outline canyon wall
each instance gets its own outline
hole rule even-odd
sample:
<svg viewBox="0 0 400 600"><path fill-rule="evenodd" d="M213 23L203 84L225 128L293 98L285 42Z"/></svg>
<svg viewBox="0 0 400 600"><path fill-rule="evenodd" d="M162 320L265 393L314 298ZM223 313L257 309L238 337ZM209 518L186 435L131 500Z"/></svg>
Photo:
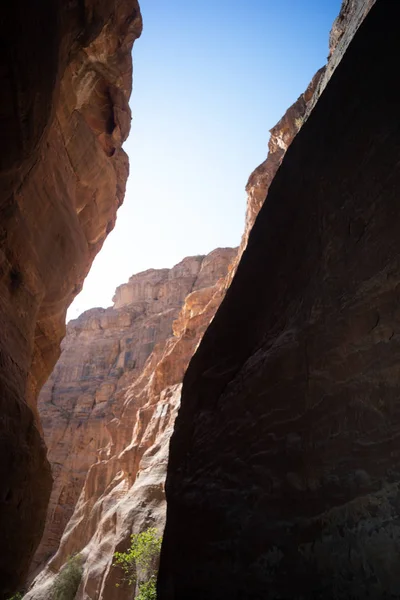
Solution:
<svg viewBox="0 0 400 600"><path fill-rule="evenodd" d="M237 267L239 257L228 270L227 265L234 255L222 256L219 272L207 273L202 257L192 257L176 267L176 277L171 278L169 270L150 271L133 277L130 282L117 290L113 309L93 309L69 325L62 358L40 398L40 406L55 482L46 523L46 530L33 565L33 572L40 572L27 598L46 598L57 573L71 554L81 552L85 565L83 581L78 594L79 598L110 598L114 596L118 573L110 568L113 551L126 548L131 530L139 531L150 524L156 524L161 530L164 522L164 483L169 441L180 399L180 384L188 361L223 297ZM359 25L374 1L345 1L331 33L329 63L315 75L308 88L272 130L267 160L255 170L248 182L248 206L245 231L238 256L242 255L248 241L250 231L288 148L310 114ZM109 139L98 135L104 152L112 158L114 149ZM91 96L90 120L93 126L100 117L93 109ZM119 587L119 597L130 597L132 591ZM207 259L214 270L218 257L213 254ZM206 378L218 379L220 375L211 368ZM177 314L192 284L196 289L187 296L182 312ZM173 322L174 338L168 339ZM240 327L247 318L243 314L239 321Z"/></svg>
<svg viewBox="0 0 400 600"><path fill-rule="evenodd" d="M136 0L70 2L44 0L40 2L17 0L2 5L0 69L1 92L0 117L2 140L0 163L0 458L0 599L7 598L22 581L41 535L51 486L51 477L36 412L37 394L58 359L60 342L65 332L65 311L80 288L94 257L114 224L118 206L122 203L128 171L128 158L120 148L131 126L128 100L131 89L131 47L141 30L141 18Z"/></svg>
<svg viewBox="0 0 400 600"><path fill-rule="evenodd" d="M329 54L327 64L316 72L306 90L286 112L276 125L270 131L270 138L268 144L268 154L266 160L257 167L250 176L246 186L247 200L245 227L236 261L235 268L231 270L230 275L227 281L227 286L230 284L243 252L247 245L250 232L255 222L257 216L267 196L269 188L282 161L288 148L304 123L307 119L330 78L343 56L357 29L376 0L343 0L339 13L332 26L329 38Z"/></svg>
<svg viewBox="0 0 400 600"><path fill-rule="evenodd" d="M400 133L397 114L400 94L392 79L396 66L400 4L387 0L375 3L345 2L331 38L339 54L326 86L317 85L317 98L282 160L254 225L233 281L189 366L183 382L182 401L171 442L167 481L167 517L159 576L159 599L164 600L294 598L354 599L399 597L400 593L399 423L398 380L399 341L398 292L400 281L399 245ZM348 16L347 30L341 26Z"/></svg>
<svg viewBox="0 0 400 600"><path fill-rule="evenodd" d="M163 529L165 514L164 486L169 440L180 399L181 381L189 360L223 296L223 283L237 251L225 247L207 255L186 258L172 269L150 270L136 275L116 290L113 308L91 310L69 323L61 357L53 373L40 394L39 408L54 480L44 536L35 558L33 571L40 572L26 598L48 598L55 576L70 555L80 552L85 563L83 580L77 598L113 598L117 592L115 585L122 576L111 565L114 551L127 548L131 531L140 531L151 524ZM117 597L129 598L133 591L120 586Z"/></svg>

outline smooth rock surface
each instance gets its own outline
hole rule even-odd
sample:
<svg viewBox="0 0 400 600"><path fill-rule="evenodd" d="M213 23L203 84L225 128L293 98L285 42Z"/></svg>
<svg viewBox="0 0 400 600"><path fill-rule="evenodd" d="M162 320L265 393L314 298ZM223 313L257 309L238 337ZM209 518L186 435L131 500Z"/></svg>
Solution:
<svg viewBox="0 0 400 600"><path fill-rule="evenodd" d="M397 598L400 594L400 505L398 373L399 348L398 292L400 281L399 245L400 131L397 114L400 94L392 79L396 68L400 3L378 0L366 17L309 116L287 152L253 228L234 280L191 362L184 379L181 405L171 443L167 482L167 518L159 581L159 599L332 599Z"/></svg>
<svg viewBox="0 0 400 600"><path fill-rule="evenodd" d="M8 598L23 579L42 532L51 484L50 471L36 416L36 397L59 356L59 345L64 334L66 309L80 288L94 257L114 224L117 208L122 203L128 171L128 160L121 148L130 128L129 96L131 89L131 48L141 29L141 18L136 0L104 0L80 2L15 0L4 4L0 21L0 78L1 88L0 121L2 147L0 155L0 474L0 599Z"/></svg>

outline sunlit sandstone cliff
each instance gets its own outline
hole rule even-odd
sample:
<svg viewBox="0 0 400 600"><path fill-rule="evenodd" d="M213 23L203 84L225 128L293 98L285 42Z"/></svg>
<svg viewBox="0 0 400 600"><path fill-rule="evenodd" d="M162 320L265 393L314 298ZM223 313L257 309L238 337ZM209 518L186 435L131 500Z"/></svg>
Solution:
<svg viewBox="0 0 400 600"><path fill-rule="evenodd" d="M400 281L399 246L400 134L397 115L400 93L391 78L396 68L400 3L378 0L364 19L284 157L257 218L233 281L185 374L181 405L171 443L167 482L167 520L160 567L159 596L160 600L209 599L380 599L400 597L399 462L399 339L398 296ZM364 14L369 6L356 3Z"/></svg>
<svg viewBox="0 0 400 600"><path fill-rule="evenodd" d="M116 210L123 200L129 162L121 147L131 126L128 100L131 89L131 48L141 29L141 18L136 0L104 0L80 2L15 0L2 5L0 68L1 95L0 118L2 147L0 161L0 528L0 599L7 598L23 578L41 535L51 484L51 478L36 416L36 396L58 359L60 342L64 334L66 309L80 288L93 259L115 222Z"/></svg>
<svg viewBox="0 0 400 600"><path fill-rule="evenodd" d="M125 547L132 528L137 531L151 523L162 529L165 515L164 484L168 445L180 397L180 384L189 359L222 298L222 282L236 253L234 249L217 249L208 255L186 258L172 269L150 270L136 275L117 289L112 309L91 309L69 324L61 358L40 396L39 408L55 480L43 539L34 562L37 571L51 555L50 563L39 576L28 598L46 598L55 573L72 553L81 552L85 560L85 572L78 598L111 598L115 596L118 572L110 568L114 550ZM119 587L119 597L130 594Z"/></svg>

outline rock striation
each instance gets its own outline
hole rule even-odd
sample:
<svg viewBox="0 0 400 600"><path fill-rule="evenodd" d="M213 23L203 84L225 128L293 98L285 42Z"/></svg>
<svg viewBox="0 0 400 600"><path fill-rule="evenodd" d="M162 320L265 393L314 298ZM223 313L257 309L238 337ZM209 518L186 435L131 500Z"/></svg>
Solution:
<svg viewBox="0 0 400 600"><path fill-rule="evenodd" d="M23 579L42 532L51 484L51 478L36 412L37 395L59 356L59 345L64 334L66 309L80 288L95 256L115 222L116 210L123 200L129 161L121 146L128 134L130 123L129 97L131 89L131 49L142 28L137 0L102 0L79 2L15 0L2 5L0 69L1 93L0 118L2 137L0 160L0 443L1 464L0 469L0 599L8 598Z"/></svg>
<svg viewBox="0 0 400 600"><path fill-rule="evenodd" d="M34 562L33 571L39 574L26 598L47 598L55 575L70 556L79 551L85 560L84 576L77 598L110 599L115 596L118 573L111 566L114 551L127 547L131 531L140 531L151 523L163 529L165 514L164 485L169 441L180 399L181 381L189 360L223 296L222 283L238 250L223 247L205 256L188 257L171 269L149 270L135 275L115 292L113 308L90 310L68 324L67 333L62 345L62 355L53 373L40 394L39 409L54 479L45 532ZM119 588L119 597L128 597L133 591Z"/></svg>
<svg viewBox="0 0 400 600"><path fill-rule="evenodd" d="M171 443L167 482L167 520L161 559L158 597L162 600L243 598L378 599L400 596L399 557L399 429L398 382L399 330L397 308L400 279L398 216L400 133L396 118L400 95L391 78L395 68L400 4L381 0L372 6L345 2L342 14L350 17L346 30L331 37L339 53L348 35L346 50L285 155L273 179L228 292L194 356L184 378L181 405ZM371 8L355 34L351 15L365 14Z"/></svg>

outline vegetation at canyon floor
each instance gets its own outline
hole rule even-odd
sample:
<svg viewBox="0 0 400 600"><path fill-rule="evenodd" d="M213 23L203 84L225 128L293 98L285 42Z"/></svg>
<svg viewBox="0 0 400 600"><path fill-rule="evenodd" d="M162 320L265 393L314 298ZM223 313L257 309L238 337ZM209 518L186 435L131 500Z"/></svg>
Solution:
<svg viewBox="0 0 400 600"><path fill-rule="evenodd" d="M65 565L57 576L51 588L49 600L74 600L76 596L82 577L83 572L82 557L78 554L69 557ZM9 600L22 600L24 596L24 592L18 592L12 596Z"/></svg>
<svg viewBox="0 0 400 600"><path fill-rule="evenodd" d="M122 581L137 587L137 591L136 600L156 600L156 586L158 565L162 539L156 528L150 528L140 533L131 535L131 544L129 548L126 552L116 552L114 555L114 561L113 566L121 568L124 574Z"/></svg>
<svg viewBox="0 0 400 600"><path fill-rule="evenodd" d="M58 575L53 585L51 592L51 600L74 600L81 581L83 572L82 560L81 555L77 554L70 557L65 566Z"/></svg>

